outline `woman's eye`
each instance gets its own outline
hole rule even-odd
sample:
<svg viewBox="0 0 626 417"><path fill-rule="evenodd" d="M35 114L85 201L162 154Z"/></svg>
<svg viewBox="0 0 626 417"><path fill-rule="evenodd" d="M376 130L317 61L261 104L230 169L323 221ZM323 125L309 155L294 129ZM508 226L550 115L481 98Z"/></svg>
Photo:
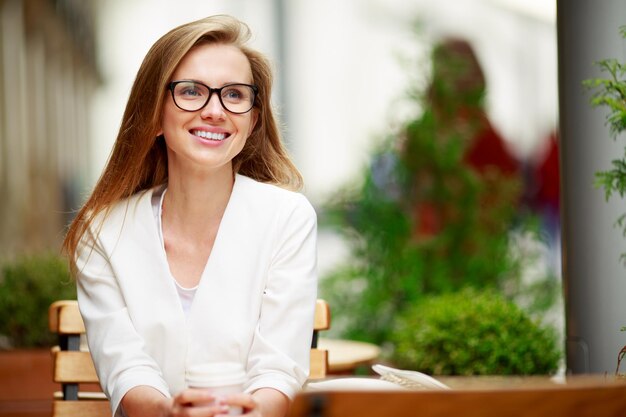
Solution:
<svg viewBox="0 0 626 417"><path fill-rule="evenodd" d="M175 95L178 97L188 99L196 99L205 96L206 93L204 88L200 85L196 83L192 82L181 82L176 85L175 91Z"/></svg>
<svg viewBox="0 0 626 417"><path fill-rule="evenodd" d="M187 88L180 91L180 95L191 97L197 97L201 95L200 91L196 90L198 89L191 88Z"/></svg>
<svg viewBox="0 0 626 417"><path fill-rule="evenodd" d="M232 88L232 89L225 90L222 95L223 98L229 100L240 100L244 97L243 96L242 92L237 89Z"/></svg>

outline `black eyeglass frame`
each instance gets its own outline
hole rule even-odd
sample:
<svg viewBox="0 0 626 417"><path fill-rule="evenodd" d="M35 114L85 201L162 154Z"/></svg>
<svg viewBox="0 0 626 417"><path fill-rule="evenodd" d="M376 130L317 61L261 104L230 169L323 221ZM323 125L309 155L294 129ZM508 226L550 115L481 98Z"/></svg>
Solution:
<svg viewBox="0 0 626 417"><path fill-rule="evenodd" d="M201 82L192 80L176 80L178 81L173 81L168 84L168 88L170 91L174 104L180 109L187 112L194 112L203 109L208 103L212 97L213 93L217 93L218 98L223 109L234 114L244 114L252 110L254 106L258 92L258 88L256 85L241 83L233 83L227 84L219 88L213 88ZM182 107L177 103L174 92L176 85L184 82L197 84L203 86L208 89L209 93L205 103L196 110L188 110ZM250 87L254 94L253 99L251 102L251 106L248 110L241 112L236 112L229 109L224 103L222 99L221 92L224 88L232 87L233 86L243 86Z"/></svg>

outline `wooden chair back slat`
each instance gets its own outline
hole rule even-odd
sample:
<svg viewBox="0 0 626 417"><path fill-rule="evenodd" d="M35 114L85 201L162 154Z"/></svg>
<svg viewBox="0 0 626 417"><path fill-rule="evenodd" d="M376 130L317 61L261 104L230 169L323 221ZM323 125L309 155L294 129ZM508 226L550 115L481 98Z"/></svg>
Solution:
<svg viewBox="0 0 626 417"><path fill-rule="evenodd" d="M329 351L315 348L312 348L310 354L310 370L309 379L314 380L325 378L327 374L328 370L328 352Z"/></svg>
<svg viewBox="0 0 626 417"><path fill-rule="evenodd" d="M54 369L53 378L56 383L97 383L99 382L94 365L89 352L77 351L57 351L54 356Z"/></svg>
<svg viewBox="0 0 626 417"><path fill-rule="evenodd" d="M78 400L95 400L99 401L106 400L106 395L102 392L82 391L78 393ZM54 399L59 400L63 400L63 393L60 391L56 391L53 395Z"/></svg>
<svg viewBox="0 0 626 417"><path fill-rule="evenodd" d="M314 330L317 331L324 330L328 330L330 327L331 318L330 313L330 309L328 303L322 299L318 299L316 302L315 314L314 323Z"/></svg>
<svg viewBox="0 0 626 417"><path fill-rule="evenodd" d="M85 334L85 328L84 323L77 304L72 304L63 306L59 311L59 321L58 334Z"/></svg>
<svg viewBox="0 0 626 417"><path fill-rule="evenodd" d="M53 411L52 413L53 417L111 417L111 412L108 401L96 400L79 400L77 401L55 401L53 404Z"/></svg>
<svg viewBox="0 0 626 417"><path fill-rule="evenodd" d="M59 333L59 322L60 324L59 316L59 312L63 307L68 306L77 306L77 300L59 300L52 303L49 308L48 316L49 330L54 333Z"/></svg>

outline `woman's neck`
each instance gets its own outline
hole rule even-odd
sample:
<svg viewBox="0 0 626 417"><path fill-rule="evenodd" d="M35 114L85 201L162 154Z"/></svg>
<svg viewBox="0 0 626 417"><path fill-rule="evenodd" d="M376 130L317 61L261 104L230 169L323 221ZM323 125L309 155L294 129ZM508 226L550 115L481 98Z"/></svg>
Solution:
<svg viewBox="0 0 626 417"><path fill-rule="evenodd" d="M164 245L170 270L173 276L182 287L189 288L195 287L200 281L216 240L219 228L234 186L234 176L231 169L225 169L208 175L191 175L179 176L175 174L169 177L167 191L163 197L161 223Z"/></svg>
<svg viewBox="0 0 626 417"><path fill-rule="evenodd" d="M190 176L181 177L173 176L168 179L168 189L163 201L163 215L164 223L168 223L169 227L173 227L184 234L197 234L202 236L207 229L214 227L220 222L230 198L234 184L234 175L231 170L221 170L213 175L200 177Z"/></svg>

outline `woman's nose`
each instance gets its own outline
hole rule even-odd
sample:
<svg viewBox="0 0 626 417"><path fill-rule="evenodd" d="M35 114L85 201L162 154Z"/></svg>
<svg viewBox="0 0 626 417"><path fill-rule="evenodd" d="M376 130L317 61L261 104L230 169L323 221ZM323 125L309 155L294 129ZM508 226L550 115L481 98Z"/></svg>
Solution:
<svg viewBox="0 0 626 417"><path fill-rule="evenodd" d="M208 102L201 110L201 118L223 118L225 115L225 111L221 103L217 94L213 94L210 98Z"/></svg>

